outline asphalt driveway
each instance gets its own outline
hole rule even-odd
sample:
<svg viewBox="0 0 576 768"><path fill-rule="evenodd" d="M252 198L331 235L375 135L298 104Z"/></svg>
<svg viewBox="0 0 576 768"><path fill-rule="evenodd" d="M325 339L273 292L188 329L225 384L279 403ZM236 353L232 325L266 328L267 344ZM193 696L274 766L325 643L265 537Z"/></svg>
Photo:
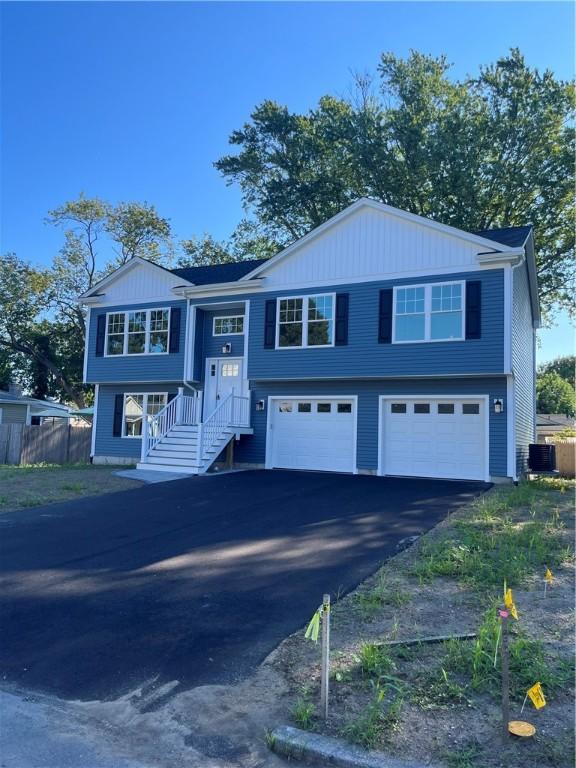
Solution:
<svg viewBox="0 0 576 768"><path fill-rule="evenodd" d="M283 471L255 471L188 479L3 515L0 522L1 624L0 672L4 680L32 689L81 700L114 698L152 679L156 685L179 680L176 690L201 684L230 683L249 673L284 637L306 623L326 592L345 593L376 569L395 549L399 539L423 532L488 487L481 483L397 479Z"/></svg>

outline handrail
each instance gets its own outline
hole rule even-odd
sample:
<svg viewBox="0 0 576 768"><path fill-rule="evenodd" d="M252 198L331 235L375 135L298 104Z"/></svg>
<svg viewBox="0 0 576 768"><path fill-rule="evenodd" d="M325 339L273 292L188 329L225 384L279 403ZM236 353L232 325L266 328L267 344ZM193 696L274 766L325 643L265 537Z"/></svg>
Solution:
<svg viewBox="0 0 576 768"><path fill-rule="evenodd" d="M250 398L238 396L232 391L222 400L216 408L199 427L199 438L198 442L199 450L198 456L200 463L204 464L206 451L215 445L224 430L230 427L249 427L249 410Z"/></svg>
<svg viewBox="0 0 576 768"><path fill-rule="evenodd" d="M166 434L177 424L196 424L200 422L201 406L201 396L184 396L181 389L176 396L150 420L143 413L141 460L143 461Z"/></svg>

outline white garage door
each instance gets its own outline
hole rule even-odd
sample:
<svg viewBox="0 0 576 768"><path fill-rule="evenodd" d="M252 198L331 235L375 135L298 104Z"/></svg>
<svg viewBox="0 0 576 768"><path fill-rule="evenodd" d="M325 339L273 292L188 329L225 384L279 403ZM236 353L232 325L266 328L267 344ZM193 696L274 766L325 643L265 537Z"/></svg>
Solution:
<svg viewBox="0 0 576 768"><path fill-rule="evenodd" d="M485 401L477 399L451 399L407 398L383 399L383 428L382 432L383 474L390 475L482 480L486 480L486 444Z"/></svg>
<svg viewBox="0 0 576 768"><path fill-rule="evenodd" d="M267 467L272 468L281 468L349 472L355 471L355 437L356 405L354 400L343 398L299 398L297 399L275 399L270 401L270 408Z"/></svg>

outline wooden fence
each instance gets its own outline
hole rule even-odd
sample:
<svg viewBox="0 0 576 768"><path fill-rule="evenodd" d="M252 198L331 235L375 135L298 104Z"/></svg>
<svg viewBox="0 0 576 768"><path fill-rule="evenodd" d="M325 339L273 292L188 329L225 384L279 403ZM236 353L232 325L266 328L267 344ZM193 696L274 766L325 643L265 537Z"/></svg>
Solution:
<svg viewBox="0 0 576 768"><path fill-rule="evenodd" d="M555 444L556 463L556 467L560 474L565 477L572 478L576 477L576 438L568 438L561 440L546 437L546 442Z"/></svg>
<svg viewBox="0 0 576 768"><path fill-rule="evenodd" d="M67 424L44 424L39 426L18 424L5 424L0 426L0 464L7 464L18 465L42 463L58 464L73 463L87 463L90 457L91 439L91 427L71 426Z"/></svg>

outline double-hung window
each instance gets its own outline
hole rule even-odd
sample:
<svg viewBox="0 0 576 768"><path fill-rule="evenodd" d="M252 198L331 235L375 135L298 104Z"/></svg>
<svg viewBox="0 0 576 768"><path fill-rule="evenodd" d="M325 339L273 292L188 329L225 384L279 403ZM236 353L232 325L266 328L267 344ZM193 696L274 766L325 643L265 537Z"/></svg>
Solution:
<svg viewBox="0 0 576 768"><path fill-rule="evenodd" d="M309 296L284 298L278 299L277 348L295 348L329 346L334 345L334 294L329 294Z"/></svg>
<svg viewBox="0 0 576 768"><path fill-rule="evenodd" d="M404 343L460 340L464 339L464 282L452 282L451 283L398 287L394 288L394 328L393 339L394 343Z"/></svg>
<svg viewBox="0 0 576 768"><path fill-rule="evenodd" d="M123 420L122 437L141 437L142 433L142 426L144 414L149 422L167 403L167 393L125 393L124 398Z"/></svg>
<svg viewBox="0 0 576 768"><path fill-rule="evenodd" d="M169 348L170 309L166 308L161 309L139 310L108 314L106 330L106 344L105 348L107 356L122 355L161 354L167 353Z"/></svg>

